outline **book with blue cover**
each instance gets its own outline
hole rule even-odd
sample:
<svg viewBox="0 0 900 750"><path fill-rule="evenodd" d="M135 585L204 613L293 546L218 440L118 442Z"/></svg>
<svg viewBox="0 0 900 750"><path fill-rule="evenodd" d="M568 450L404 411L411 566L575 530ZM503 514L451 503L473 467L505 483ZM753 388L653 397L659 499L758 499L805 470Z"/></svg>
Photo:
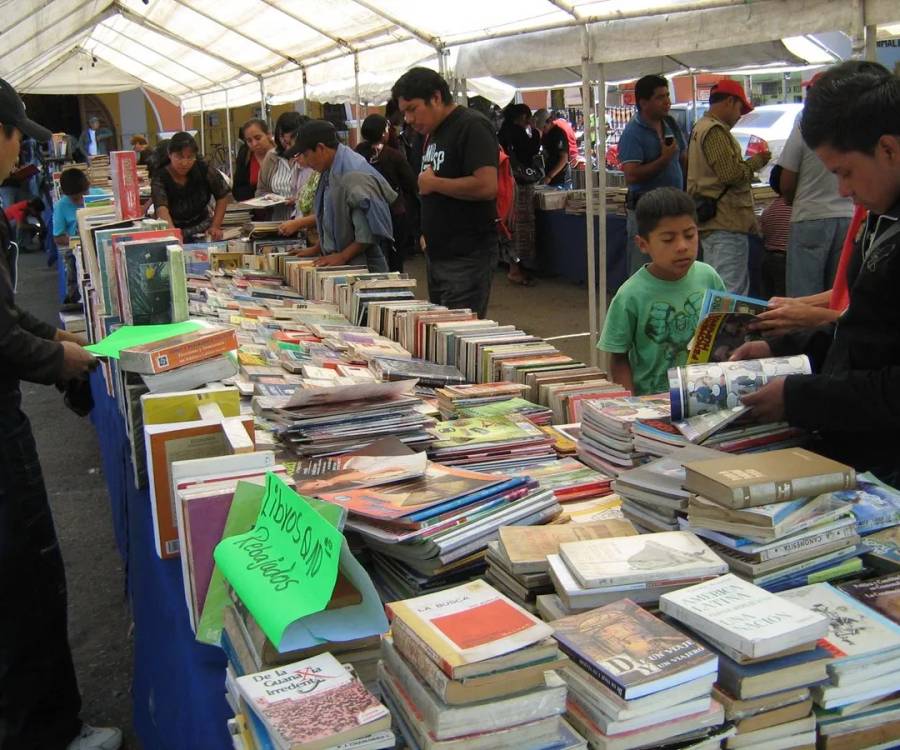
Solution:
<svg viewBox="0 0 900 750"><path fill-rule="evenodd" d="M731 312L757 314L770 308L768 301L707 288L701 307L699 318L701 320L711 313L722 313Z"/></svg>
<svg viewBox="0 0 900 750"><path fill-rule="evenodd" d="M850 506L857 521L859 533L863 535L900 524L900 491L880 481L871 472L857 475L857 489L832 492L829 496Z"/></svg>

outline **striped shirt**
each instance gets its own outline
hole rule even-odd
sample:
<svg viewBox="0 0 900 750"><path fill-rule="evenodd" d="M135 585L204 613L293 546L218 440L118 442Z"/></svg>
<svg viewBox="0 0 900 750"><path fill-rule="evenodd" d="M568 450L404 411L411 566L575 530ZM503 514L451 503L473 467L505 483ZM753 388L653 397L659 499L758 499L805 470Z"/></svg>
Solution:
<svg viewBox="0 0 900 750"><path fill-rule="evenodd" d="M792 210L791 206L787 205L782 197L778 196L763 212L760 221L760 225L766 250L778 252L786 252Z"/></svg>

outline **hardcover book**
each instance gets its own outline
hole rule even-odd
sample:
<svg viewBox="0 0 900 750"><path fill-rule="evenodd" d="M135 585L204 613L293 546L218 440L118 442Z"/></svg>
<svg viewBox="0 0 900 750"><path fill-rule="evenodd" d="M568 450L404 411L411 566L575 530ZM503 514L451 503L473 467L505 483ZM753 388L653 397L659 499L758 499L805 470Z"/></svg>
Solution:
<svg viewBox="0 0 900 750"><path fill-rule="evenodd" d="M302 748L306 750L322 750L390 728L390 713L343 665L328 653L285 666L237 678L237 685L243 699L264 724L278 747L285 748Z"/></svg>
<svg viewBox="0 0 900 750"><path fill-rule="evenodd" d="M627 599L623 599L600 608L551 622L554 637L571 660L620 697L628 701L679 685L717 670L717 656L695 641Z"/></svg>
<svg viewBox="0 0 900 750"><path fill-rule="evenodd" d="M399 620L418 637L430 656L449 676L454 677L454 670L465 665L489 659L529 646L553 634L552 628L529 613L482 580L476 580L435 593L387 604L390 620Z"/></svg>
<svg viewBox="0 0 900 750"><path fill-rule="evenodd" d="M750 658L759 658L822 638L827 633L828 621L824 616L785 600L733 575L728 575L663 595L660 599L660 610L716 642L719 641Z"/></svg>
<svg viewBox="0 0 900 750"><path fill-rule="evenodd" d="M853 468L801 448L792 448L759 453L744 454L717 459L690 462L685 465L685 489L731 508L742 508L789 501L800 497L853 488L856 484L856 476Z"/></svg>
<svg viewBox="0 0 900 750"><path fill-rule="evenodd" d="M561 543L560 555L583 588L592 588L662 580L671 581L681 579L720 575L728 571L727 565L697 536L690 532L672 531L617 538Z"/></svg>

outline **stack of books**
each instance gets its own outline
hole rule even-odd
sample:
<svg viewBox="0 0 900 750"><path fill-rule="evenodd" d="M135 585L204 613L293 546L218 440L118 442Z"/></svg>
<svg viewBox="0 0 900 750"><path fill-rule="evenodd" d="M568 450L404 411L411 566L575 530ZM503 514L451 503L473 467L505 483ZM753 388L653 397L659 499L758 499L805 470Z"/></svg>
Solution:
<svg viewBox="0 0 900 750"><path fill-rule="evenodd" d="M441 417L446 420L458 418L460 409L483 406L505 402L514 398L520 398L527 389L525 385L503 381L487 384L469 384L449 385L437 389L436 394Z"/></svg>
<svg viewBox="0 0 900 750"><path fill-rule="evenodd" d="M623 514L641 529L650 532L658 532L679 530L679 519L686 516L690 493L682 487L685 479L684 463L695 460L709 459L724 456L720 452L699 446L687 446L668 456L658 458L620 474L612 484L612 489L621 497Z"/></svg>
<svg viewBox="0 0 900 750"><path fill-rule="evenodd" d="M816 712L821 746L827 749L865 747L879 743L883 746L897 744L900 740L900 696L895 693L882 697L876 697L829 710L821 709ZM895 625L900 619L900 576L894 574L862 582L844 584L839 588ZM880 681L879 671L884 676L892 673L896 683L900 657L890 657L895 651L889 641L884 644L887 652L883 660L868 670L872 686ZM869 634L864 634L860 640L864 640Z"/></svg>
<svg viewBox="0 0 900 750"><path fill-rule="evenodd" d="M587 465L615 476L645 461L645 455L635 450L633 427L640 420L656 420L669 418L669 400L667 396L648 396L644 397L626 397L585 402L582 414L580 438L578 442L578 455Z"/></svg>
<svg viewBox="0 0 900 750"><path fill-rule="evenodd" d="M666 747L691 740L701 740L724 722L722 706L710 696L717 673L717 658L714 653L626 598L591 611L550 622L561 650L572 662L559 672L568 686L567 717L594 749L613 750Z"/></svg>
<svg viewBox="0 0 900 750"><path fill-rule="evenodd" d="M829 727L822 736L844 734L843 740L831 739L829 747L843 747L892 746L889 740L897 738L899 729L897 716L891 713L891 699L900 684L900 633L896 576L885 581L880 579L844 586L844 591L824 582L779 593L780 599L827 618L827 631L819 642L833 657L827 666L827 680L811 689L821 724ZM861 712L865 708L870 717L861 722L840 720ZM884 720L884 734L867 735L864 730L879 727ZM876 739L862 742L863 737Z"/></svg>
<svg viewBox="0 0 900 750"><path fill-rule="evenodd" d="M859 539L851 505L822 492L855 487L855 474L852 468L800 448L687 462L684 488L691 493L687 521L680 519L679 523L705 538L728 564L732 572L771 591L784 590L809 583L811 574L824 581L861 571Z"/></svg>
<svg viewBox="0 0 900 750"><path fill-rule="evenodd" d="M485 471L501 470L542 459L554 459L553 441L542 431L525 417L518 415L507 417L485 418L465 418L439 423L428 429L433 439L428 449L430 458L447 465L474 468Z"/></svg>
<svg viewBox="0 0 900 750"><path fill-rule="evenodd" d="M565 457L557 460L546 460L498 472L514 475L526 475L542 489L551 489L562 504L583 499L606 496L612 493L611 485L612 480L609 476L588 467L576 459L569 457Z"/></svg>
<svg viewBox="0 0 900 750"><path fill-rule="evenodd" d="M701 540L691 533L678 531L560 543L560 554L548 554L549 574L563 606L570 612L581 612L627 597L641 604L655 605L662 594L727 573L727 565Z"/></svg>
<svg viewBox="0 0 900 750"><path fill-rule="evenodd" d="M826 679L832 653L816 643L828 632L828 618L817 612L782 599L729 573L721 578L664 595L660 600L661 611L699 636L705 645L719 655L719 668L715 696L725 707L726 717L734 723L737 734L726 741L726 748L804 748L816 746L816 718L811 712L810 688Z"/></svg>
<svg viewBox="0 0 900 750"><path fill-rule="evenodd" d="M536 490L527 478L483 473L429 462L423 477L384 485L316 493L323 499L348 510L347 527L359 534L373 554L373 575L386 600L402 598L448 587L483 572L487 543L496 538L499 528L512 525L534 525L548 523L562 511L552 491Z"/></svg>
<svg viewBox="0 0 900 750"><path fill-rule="evenodd" d="M553 586L549 574L548 554L557 554L561 542L625 536L637 533L628 521L611 520L595 523L533 526L509 526L500 528L498 540L489 543L486 559L488 566L484 578L517 603L534 613L539 611L537 601L540 596L555 597Z"/></svg>
<svg viewBox="0 0 900 750"><path fill-rule="evenodd" d="M383 642L383 662L379 666L379 680L383 696L410 748L483 748L517 750L521 748L581 747L561 718L566 708L566 685L554 670L566 663L551 636L554 631L482 581L475 581L446 591L386 605L392 622L391 635Z"/></svg>
<svg viewBox="0 0 900 750"><path fill-rule="evenodd" d="M244 748L302 748L310 750L325 750L351 747L355 750L378 750L395 747L396 738L392 732L390 711L358 680L351 668L341 664L329 652L273 669L228 679L227 696L236 713L238 736Z"/></svg>
<svg viewBox="0 0 900 750"><path fill-rule="evenodd" d="M511 398L497 403L466 407L459 409L456 416L464 418L490 418L514 416L521 416L536 425L549 425L552 418L552 413L550 409L521 398Z"/></svg>

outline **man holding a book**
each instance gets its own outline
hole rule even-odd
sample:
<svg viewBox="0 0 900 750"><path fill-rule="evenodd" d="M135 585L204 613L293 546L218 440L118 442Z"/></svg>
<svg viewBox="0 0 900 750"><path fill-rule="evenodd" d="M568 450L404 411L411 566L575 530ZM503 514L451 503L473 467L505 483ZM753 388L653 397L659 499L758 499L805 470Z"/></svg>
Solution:
<svg viewBox="0 0 900 750"><path fill-rule="evenodd" d="M900 434L900 308L895 300L900 279L900 77L847 62L826 72L809 93L801 121L801 134L829 170L837 176L840 193L869 209L870 215L858 237L848 271L851 303L835 324L806 333L742 345L732 356L734 360L804 352L810 356L815 374L790 376L773 382L743 399L762 423L784 420L815 433L819 452L874 473L889 484L900 480L900 456L896 448Z"/></svg>

